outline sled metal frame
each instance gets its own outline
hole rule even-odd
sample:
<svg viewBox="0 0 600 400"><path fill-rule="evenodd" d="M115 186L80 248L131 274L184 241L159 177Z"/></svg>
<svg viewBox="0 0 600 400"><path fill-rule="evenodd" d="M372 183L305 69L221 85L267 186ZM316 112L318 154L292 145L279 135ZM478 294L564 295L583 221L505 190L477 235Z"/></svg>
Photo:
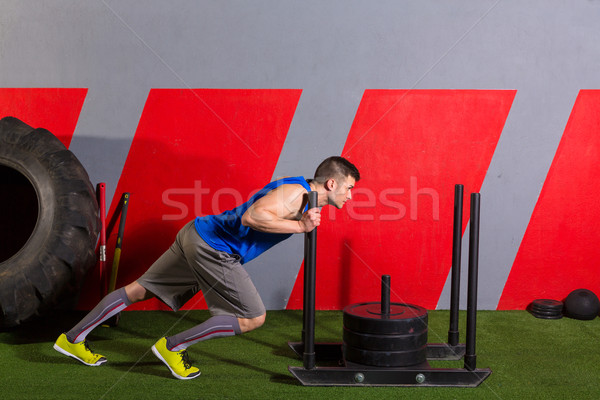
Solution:
<svg viewBox="0 0 600 400"><path fill-rule="evenodd" d="M303 367L289 366L288 370L303 386L366 386L449 387L478 387L492 372L489 368L481 369L476 368L476 328L480 199L480 193L471 193L468 277L467 322L466 344L458 343L459 334L458 327L462 233L463 185L455 185L451 286L450 325L448 335L448 343L435 343L427 345L426 361L420 364L406 367L376 367L353 363L344 359L342 343L314 343L315 315L316 250L316 228L305 235L304 258L304 293L302 342L288 342L290 348L303 359ZM464 358L464 368L432 368L427 360L459 360ZM309 208L315 207L317 203L316 192L309 192ZM316 366L316 362L329 364L327 366Z"/></svg>

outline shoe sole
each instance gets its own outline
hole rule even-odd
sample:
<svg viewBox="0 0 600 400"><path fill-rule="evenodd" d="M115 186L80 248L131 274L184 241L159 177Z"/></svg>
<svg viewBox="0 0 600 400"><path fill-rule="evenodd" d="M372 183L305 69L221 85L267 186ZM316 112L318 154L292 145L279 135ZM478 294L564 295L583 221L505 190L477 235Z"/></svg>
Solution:
<svg viewBox="0 0 600 400"><path fill-rule="evenodd" d="M156 357L164 363L168 368L171 372L174 377L181 380L188 380L196 378L202 373L198 372L198 374L191 377L184 377L178 374L171 368L167 362L162 356L155 346L154 344L152 347L152 351Z"/></svg>
<svg viewBox="0 0 600 400"><path fill-rule="evenodd" d="M100 360L94 364L88 363L84 361L78 357L61 348L61 347L56 344L54 344L53 348L57 351L82 363L87 366L99 366L107 361L106 359L102 360Z"/></svg>

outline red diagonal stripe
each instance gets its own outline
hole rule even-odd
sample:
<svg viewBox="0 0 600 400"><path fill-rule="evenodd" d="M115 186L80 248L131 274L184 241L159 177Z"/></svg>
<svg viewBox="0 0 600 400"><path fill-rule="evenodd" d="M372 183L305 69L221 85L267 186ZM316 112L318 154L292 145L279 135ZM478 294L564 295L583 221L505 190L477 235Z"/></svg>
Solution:
<svg viewBox="0 0 600 400"><path fill-rule="evenodd" d="M600 169L600 90L581 90L578 96L524 236L499 303L498 309L522 309L537 298L564 299L573 289L586 288L600 295L600 274L590 272L597 266L600 256L600 232L597 227L600 220L600 208L598 204L598 194Z"/></svg>
<svg viewBox="0 0 600 400"><path fill-rule="evenodd" d="M53 133L68 148L70 144L82 107L87 92L86 88L0 88L0 118L7 116L15 117L35 128L43 128Z"/></svg>
<svg viewBox="0 0 600 400"><path fill-rule="evenodd" d="M339 309L351 303L380 300L380 275L389 273L392 277L392 300L410 302L429 308L436 306L451 265L451 250L454 183L465 184L465 193L479 191L516 92L489 90L367 90L364 94L342 154L346 156L360 168L363 178L357 185L352 205L343 211L324 210L323 215L333 221L325 220L319 229L317 271L317 306L321 309ZM288 308L302 308L302 270L288 304ZM466 197L464 214L466 227L469 203Z"/></svg>

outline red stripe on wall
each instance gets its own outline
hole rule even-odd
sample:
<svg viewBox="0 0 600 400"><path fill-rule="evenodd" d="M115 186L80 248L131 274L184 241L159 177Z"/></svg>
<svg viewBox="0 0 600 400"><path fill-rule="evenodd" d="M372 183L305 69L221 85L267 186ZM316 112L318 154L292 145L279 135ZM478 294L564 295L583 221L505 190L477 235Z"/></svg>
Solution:
<svg viewBox="0 0 600 400"><path fill-rule="evenodd" d="M541 298L564 299L573 289L586 288L600 295L600 275L589 272L597 266L600 254L598 222L600 218L600 208L598 204L598 190L600 183L600 90L581 90L577 98L552 164L550 168L513 265L498 306L499 309L522 309L535 299Z"/></svg>
<svg viewBox="0 0 600 400"><path fill-rule="evenodd" d="M179 229L196 216L222 212L246 201L254 190L261 188L271 179L301 94L301 90L285 90L155 89L150 92L143 112L109 211L109 219L113 216L121 194L126 191L131 193L116 287L126 284L137 278L172 244ZM147 302L135 304L131 309L167 309L155 299ZM205 304L200 293L186 308L204 308ZM96 299L89 297L82 300L81 308L92 307ZM114 249L116 227L108 241L108 249ZM106 264L113 265L110 258Z"/></svg>
<svg viewBox="0 0 600 400"><path fill-rule="evenodd" d="M68 149L87 93L86 88L0 88L0 118L11 116L15 117L35 128L43 128L53 133Z"/></svg>
<svg viewBox="0 0 600 400"><path fill-rule="evenodd" d="M465 184L465 193L479 191L514 98L516 91L474 90L366 90L360 104L343 152L361 171L362 177L354 192L353 201L340 211L327 207L323 209L324 221L319 228L317 262L317 307L321 309L340 309L349 304L380 300L380 275L392 275L392 301L415 303L428 308L436 307L451 265L452 218L455 183ZM288 309L302 308L302 270L288 302ZM464 229L468 216L469 201L465 198Z"/></svg>

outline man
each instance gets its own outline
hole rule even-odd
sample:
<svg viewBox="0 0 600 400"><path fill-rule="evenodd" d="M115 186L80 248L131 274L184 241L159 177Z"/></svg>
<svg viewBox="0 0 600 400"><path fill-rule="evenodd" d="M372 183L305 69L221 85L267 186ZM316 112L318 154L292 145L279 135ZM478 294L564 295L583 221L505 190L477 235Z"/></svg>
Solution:
<svg viewBox="0 0 600 400"><path fill-rule="evenodd" d="M91 351L85 338L95 327L133 303L156 297L176 311L201 289L212 318L190 329L175 335L159 339L152 347L152 351L178 379L193 379L200 375L200 371L189 363L186 348L201 341L244 333L260 327L265 322L266 310L258 293L242 265L293 234L309 232L320 224L320 207L331 205L339 209L351 198L351 191L360 175L356 167L346 159L334 156L323 161L317 169L313 181L300 177L290 177L271 182L244 204L218 215L199 217L184 226L179 232L174 243L140 278L124 287L110 293L72 329L59 337L54 345L54 349L89 366L98 366L107 361L105 357ZM308 191L318 191L318 207L307 210Z"/></svg>

